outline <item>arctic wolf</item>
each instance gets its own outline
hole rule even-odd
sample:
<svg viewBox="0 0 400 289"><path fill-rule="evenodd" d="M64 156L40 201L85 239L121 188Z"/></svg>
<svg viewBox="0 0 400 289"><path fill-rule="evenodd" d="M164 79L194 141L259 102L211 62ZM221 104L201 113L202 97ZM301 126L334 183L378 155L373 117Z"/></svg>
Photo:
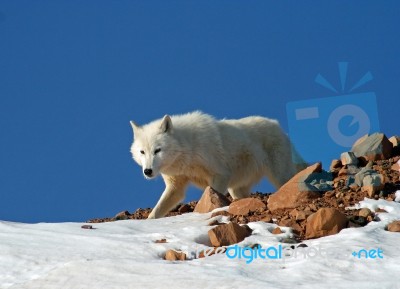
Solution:
<svg viewBox="0 0 400 289"><path fill-rule="evenodd" d="M134 139L131 150L134 160L142 167L145 178L151 179L160 174L164 180L166 187L158 202L150 214L148 218L158 218L164 216L184 199L186 188L190 182L203 189L208 186L221 193L229 192L233 199L248 197L252 186L259 182L264 175L277 189L291 178L298 170L293 162L291 144L287 136L282 130L276 120L255 116L248 117L236 120L216 120L211 116L198 111L190 113L171 116L167 115L146 125L140 126L131 121L134 135Z"/></svg>

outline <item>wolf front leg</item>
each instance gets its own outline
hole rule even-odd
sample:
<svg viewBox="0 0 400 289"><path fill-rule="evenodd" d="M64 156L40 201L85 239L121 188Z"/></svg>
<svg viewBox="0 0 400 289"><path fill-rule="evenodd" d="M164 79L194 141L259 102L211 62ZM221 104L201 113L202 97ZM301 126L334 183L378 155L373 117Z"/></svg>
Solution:
<svg viewBox="0 0 400 289"><path fill-rule="evenodd" d="M150 214L149 213L148 219L153 219L163 217L183 200L185 196L185 190L189 181L184 177L174 177L162 175L165 183L166 187L159 200L154 208Z"/></svg>

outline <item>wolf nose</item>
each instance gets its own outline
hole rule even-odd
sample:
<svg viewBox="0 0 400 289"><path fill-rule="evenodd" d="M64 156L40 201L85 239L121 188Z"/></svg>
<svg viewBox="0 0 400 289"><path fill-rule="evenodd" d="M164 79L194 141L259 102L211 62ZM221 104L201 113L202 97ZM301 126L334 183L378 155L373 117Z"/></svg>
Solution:
<svg viewBox="0 0 400 289"><path fill-rule="evenodd" d="M152 174L152 169L144 169L144 174L147 176L151 176Z"/></svg>

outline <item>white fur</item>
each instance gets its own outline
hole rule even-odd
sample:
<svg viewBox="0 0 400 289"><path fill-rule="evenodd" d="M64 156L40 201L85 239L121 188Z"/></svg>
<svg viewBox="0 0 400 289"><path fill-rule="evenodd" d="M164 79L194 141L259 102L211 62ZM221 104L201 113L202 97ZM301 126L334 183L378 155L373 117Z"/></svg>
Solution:
<svg viewBox="0 0 400 289"><path fill-rule="evenodd" d="M148 218L156 218L163 217L180 202L184 199L186 187L190 182L204 189L208 185L221 193L228 192L235 199L243 198L249 196L251 187L260 181L265 175L273 185L278 188L293 176L298 171L293 163L291 143L276 120L255 116L248 117L236 120L215 120L212 116L196 111L185 115L166 116L143 126L139 126L131 122L134 133L134 140L131 150L134 160L144 169L151 169L153 173L145 178L152 178L161 174L165 182L166 187L159 201Z"/></svg>

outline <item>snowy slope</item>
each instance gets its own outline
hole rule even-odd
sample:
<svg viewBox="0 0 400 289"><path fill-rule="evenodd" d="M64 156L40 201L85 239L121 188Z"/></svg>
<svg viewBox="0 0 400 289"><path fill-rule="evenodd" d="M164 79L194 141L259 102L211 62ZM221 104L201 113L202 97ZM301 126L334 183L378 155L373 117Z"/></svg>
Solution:
<svg viewBox="0 0 400 289"><path fill-rule="evenodd" d="M169 262L162 259L164 252L169 248L186 250L194 257L196 248L202 248L207 242L208 223L210 214L200 214L192 213L179 216L154 220L130 220L99 224L94 224L94 230L81 229L81 223L54 223L26 224L7 222L0 222L0 288L75 288L88 288L93 289L108 288L400 288L398 279L400 270L400 233L387 232L383 229L391 220L400 219L400 203L366 199L359 206L372 209L383 208L389 213L379 213L381 221L369 223L366 227L346 229L336 235L303 242L309 246L303 252L312 255L319 249L330 254L305 258L301 254L295 258L286 257L279 259L256 259L248 265L244 259L230 259L224 254L186 261ZM290 235L289 229L282 235L274 235L269 232L277 225L259 222L248 224L254 230L252 235L238 245L247 246L257 243L265 247L273 246L278 247L280 238ZM370 250L379 248L383 249L383 258L354 257L351 253L363 249ZM168 243L158 244L153 241L166 238Z"/></svg>

